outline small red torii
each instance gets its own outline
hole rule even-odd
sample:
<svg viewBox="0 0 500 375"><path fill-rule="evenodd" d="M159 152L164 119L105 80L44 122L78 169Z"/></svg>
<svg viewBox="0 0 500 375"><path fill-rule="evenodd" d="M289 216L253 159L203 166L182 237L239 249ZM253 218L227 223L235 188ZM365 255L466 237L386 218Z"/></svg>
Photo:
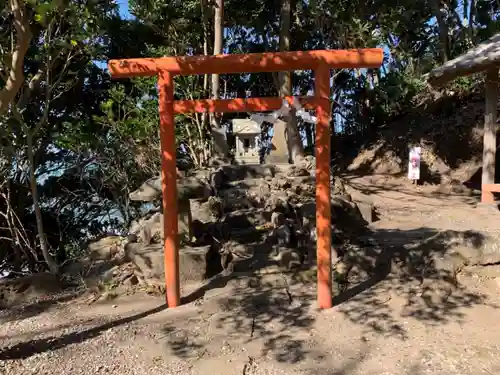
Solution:
<svg viewBox="0 0 500 375"><path fill-rule="evenodd" d="M316 159L316 216L317 238L317 297L320 308L332 308L331 245L330 159L330 118L331 114L330 91L330 69L355 68L377 68L383 63L383 49L376 49L296 51L289 52L173 57L110 60L107 66L112 78L120 78L158 75L162 178L162 185L164 221L164 261L167 304L170 308L180 306L179 261L177 206L175 125L174 115L189 112L260 112L276 110L282 106L282 98L259 98L216 100L205 99L174 101L174 75L225 74L290 71L295 70L315 70L315 96L300 99L305 108L315 108L317 120L315 153ZM286 97L287 101L292 105L293 97Z"/></svg>

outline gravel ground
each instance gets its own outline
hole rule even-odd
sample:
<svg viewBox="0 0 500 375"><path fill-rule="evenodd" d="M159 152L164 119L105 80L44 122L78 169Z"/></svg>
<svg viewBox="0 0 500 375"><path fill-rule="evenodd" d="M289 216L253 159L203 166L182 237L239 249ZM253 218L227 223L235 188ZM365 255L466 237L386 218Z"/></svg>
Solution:
<svg viewBox="0 0 500 375"><path fill-rule="evenodd" d="M425 375L488 375L500 373L499 345L500 327L498 323L499 287L495 279L483 279L469 275L460 278L460 285L444 295L431 286L425 290L394 274L381 281L366 281L353 287L350 299L329 311L317 311L314 304L314 285L294 283L288 275L271 274L258 276L235 278L222 287L208 291L202 300L171 310L165 309L162 299L138 295L121 297L114 301L89 305L82 299L50 306L33 314L29 309L13 314L6 312L0 316L0 374L105 374L262 375L294 374L313 375L376 375L388 374ZM424 228L437 231L482 229L493 236L497 235L495 220L460 200L443 200L430 194L384 190L370 193L381 212L381 220L373 225L373 230L385 234L379 237L386 247L391 245L391 230L396 232L394 244L401 245L403 233ZM356 180L367 189L375 186L366 180ZM420 233L423 240L432 233ZM417 236L412 232L412 242Z"/></svg>

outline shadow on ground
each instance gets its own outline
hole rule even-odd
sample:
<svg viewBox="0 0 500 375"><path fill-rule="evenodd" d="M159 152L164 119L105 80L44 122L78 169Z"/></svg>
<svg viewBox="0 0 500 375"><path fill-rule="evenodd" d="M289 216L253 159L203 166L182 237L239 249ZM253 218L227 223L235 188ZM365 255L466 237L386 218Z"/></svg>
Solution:
<svg viewBox="0 0 500 375"><path fill-rule="evenodd" d="M483 234L472 231L455 231L451 230L439 231L425 227L407 231L393 230L378 230L372 232L371 237L375 239L371 246L371 254L379 254L375 260L366 257L367 251L363 251L358 254L351 254L354 274L358 271L356 265L374 263L373 271L363 279L335 297L334 302L344 316L354 324L363 326L367 332L400 337L405 340L409 334L402 323L412 319L430 325L444 324L448 322L459 322L463 320L468 309L474 306L487 304L487 296L470 290L467 285L460 284L457 279L457 275L469 260L455 250L465 245L469 248L469 254L480 253L485 238ZM398 306L397 312L393 306ZM383 246L383 250L376 249Z"/></svg>
<svg viewBox="0 0 500 375"><path fill-rule="evenodd" d="M27 358L39 353L50 352L66 347L66 346L89 340L100 335L111 328L118 327L133 322L164 310L167 308L167 305L160 305L158 307L133 315L108 322L83 331L77 331L57 336L53 336L45 338L26 341L7 348L0 348L0 361Z"/></svg>
<svg viewBox="0 0 500 375"><path fill-rule="evenodd" d="M442 205L436 205L426 202L422 202L422 198L440 198L449 200L450 196L460 197L461 202L474 206L480 202L480 193L472 190L459 184L452 184L448 186L436 187L435 189L428 191L419 190L418 186L403 183L401 179L394 180L392 186L389 181L385 181L383 185L379 184L364 184L353 181L357 178L367 176L366 175L358 175L342 176L348 182L349 186L366 195L386 193L389 192L395 192L406 195L409 201L414 201L425 207L439 208ZM385 199L391 199L393 198L385 197Z"/></svg>
<svg viewBox="0 0 500 375"><path fill-rule="evenodd" d="M404 322L412 319L430 325L436 325L463 320L467 310L478 304L488 304L486 296L470 291L466 285L459 284L456 277L459 267L441 260L459 260L453 252L458 244L465 244L478 251L486 240L480 232L439 231L429 228L419 228L411 231L379 230L351 236L348 244L338 245L345 248L343 260L350 265L349 282L333 300L339 311L350 323L359 327L366 333L406 339L411 335ZM167 348L173 355L183 358L200 358L208 351L216 355L236 353L236 349L248 346L256 347L261 356L281 363L296 364L309 360L321 362L329 351L328 342L322 342L311 332L330 327L316 326L318 314L313 307L315 299L315 278L310 269L298 269L285 272L278 269L264 274L260 271L264 262L247 261L248 272L214 278L197 291L183 299L184 303L201 302L200 315L195 321L183 322L180 317L175 323L164 327ZM0 360L26 358L38 353L52 351L96 337L108 329L137 321L147 316L164 310L167 306L163 305L142 313L119 319L85 330L23 342L10 347L0 348ZM257 242L248 242L264 259L270 250ZM202 299L209 292L221 287L225 292L217 297ZM330 374L341 374L351 372L350 368ZM390 303L395 299L401 300L399 304ZM317 373L329 374L326 370ZM311 277L298 277L307 274Z"/></svg>
<svg viewBox="0 0 500 375"><path fill-rule="evenodd" d="M57 306L58 304L70 301L76 298L83 293L79 291L75 291L73 292L68 292L62 295L43 300L30 303L27 304L0 309L0 324L16 320L21 320L31 318Z"/></svg>
<svg viewBox="0 0 500 375"><path fill-rule="evenodd" d="M360 236L358 242L350 244L352 248L346 251L346 260L351 266L348 287L334 297L334 303L342 315L366 334L388 336L406 340L411 335L405 322L412 320L432 325L463 321L468 310L476 305L488 305L487 296L472 291L465 285L458 283L456 276L465 260L453 251L457 246L467 244L471 249L479 252L485 238L481 233L470 231L439 231L426 227L408 231L388 230L373 231L365 236ZM167 346L174 355L184 358L190 358L211 348L203 331L210 332L210 341L220 335L220 341L230 342L232 346L245 346L252 342L258 345L262 356L270 356L277 362L295 364L314 357L321 358L328 350L324 343L316 341L310 333L316 323L318 316L312 305L315 300L315 278L305 279L301 275L308 270L297 270L289 272L278 272L273 275L250 274L241 278L225 297L218 299L219 309L195 336L188 327L171 326L164 329L172 338L167 340Z"/></svg>
<svg viewBox="0 0 500 375"><path fill-rule="evenodd" d="M230 290L217 300L215 309L203 326L196 329L192 327L183 327L177 324L168 326L163 330L168 334L167 345L170 351L176 356L184 358L195 358L205 351L215 351L213 355L220 355L220 347L226 345L233 348L239 348L255 344L259 346L261 356L270 357L279 362L292 363L297 363L312 355L318 355L308 334L315 320L314 315L310 313L314 299L294 296L290 290L287 279L281 272L274 272L263 275L251 274L237 276L230 281ZM218 342L214 348L210 343L214 341Z"/></svg>

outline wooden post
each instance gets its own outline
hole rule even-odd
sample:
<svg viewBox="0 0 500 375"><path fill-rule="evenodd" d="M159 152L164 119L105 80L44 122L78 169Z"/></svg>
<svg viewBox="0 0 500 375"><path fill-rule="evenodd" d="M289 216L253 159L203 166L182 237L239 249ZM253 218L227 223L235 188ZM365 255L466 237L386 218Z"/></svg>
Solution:
<svg viewBox="0 0 500 375"><path fill-rule="evenodd" d="M484 188L484 185L495 183L495 170L496 148L496 132L498 88L498 69L494 68L487 71L486 75L485 90L486 103L485 106L485 117L483 143L482 191L481 202L489 204L494 203L494 197L492 192Z"/></svg>
<svg viewBox="0 0 500 375"><path fill-rule="evenodd" d="M332 307L333 302L332 293L331 252L331 212L330 189L330 145L331 141L329 128L330 122L330 68L326 65L320 65L315 71L315 95L318 101L317 110L316 141L316 216L317 238L317 295L319 307L323 309Z"/></svg>
<svg viewBox="0 0 500 375"><path fill-rule="evenodd" d="M178 221L177 198L177 187L175 130L174 109L174 100L173 77L172 73L162 70L159 74L159 103L162 179L163 208L164 222L164 261L166 296L167 302L169 307L176 307L180 305L179 261L178 246Z"/></svg>

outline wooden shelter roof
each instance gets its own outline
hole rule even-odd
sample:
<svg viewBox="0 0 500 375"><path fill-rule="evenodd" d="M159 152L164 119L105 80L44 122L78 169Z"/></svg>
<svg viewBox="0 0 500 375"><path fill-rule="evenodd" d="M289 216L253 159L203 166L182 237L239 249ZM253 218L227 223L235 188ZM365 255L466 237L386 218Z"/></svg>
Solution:
<svg viewBox="0 0 500 375"><path fill-rule="evenodd" d="M441 66L434 69L428 73L426 77L429 83L435 86L443 85L452 80L459 77L488 70L490 68L500 66L500 32L482 43L472 48L464 54L454 59L447 62Z"/></svg>

